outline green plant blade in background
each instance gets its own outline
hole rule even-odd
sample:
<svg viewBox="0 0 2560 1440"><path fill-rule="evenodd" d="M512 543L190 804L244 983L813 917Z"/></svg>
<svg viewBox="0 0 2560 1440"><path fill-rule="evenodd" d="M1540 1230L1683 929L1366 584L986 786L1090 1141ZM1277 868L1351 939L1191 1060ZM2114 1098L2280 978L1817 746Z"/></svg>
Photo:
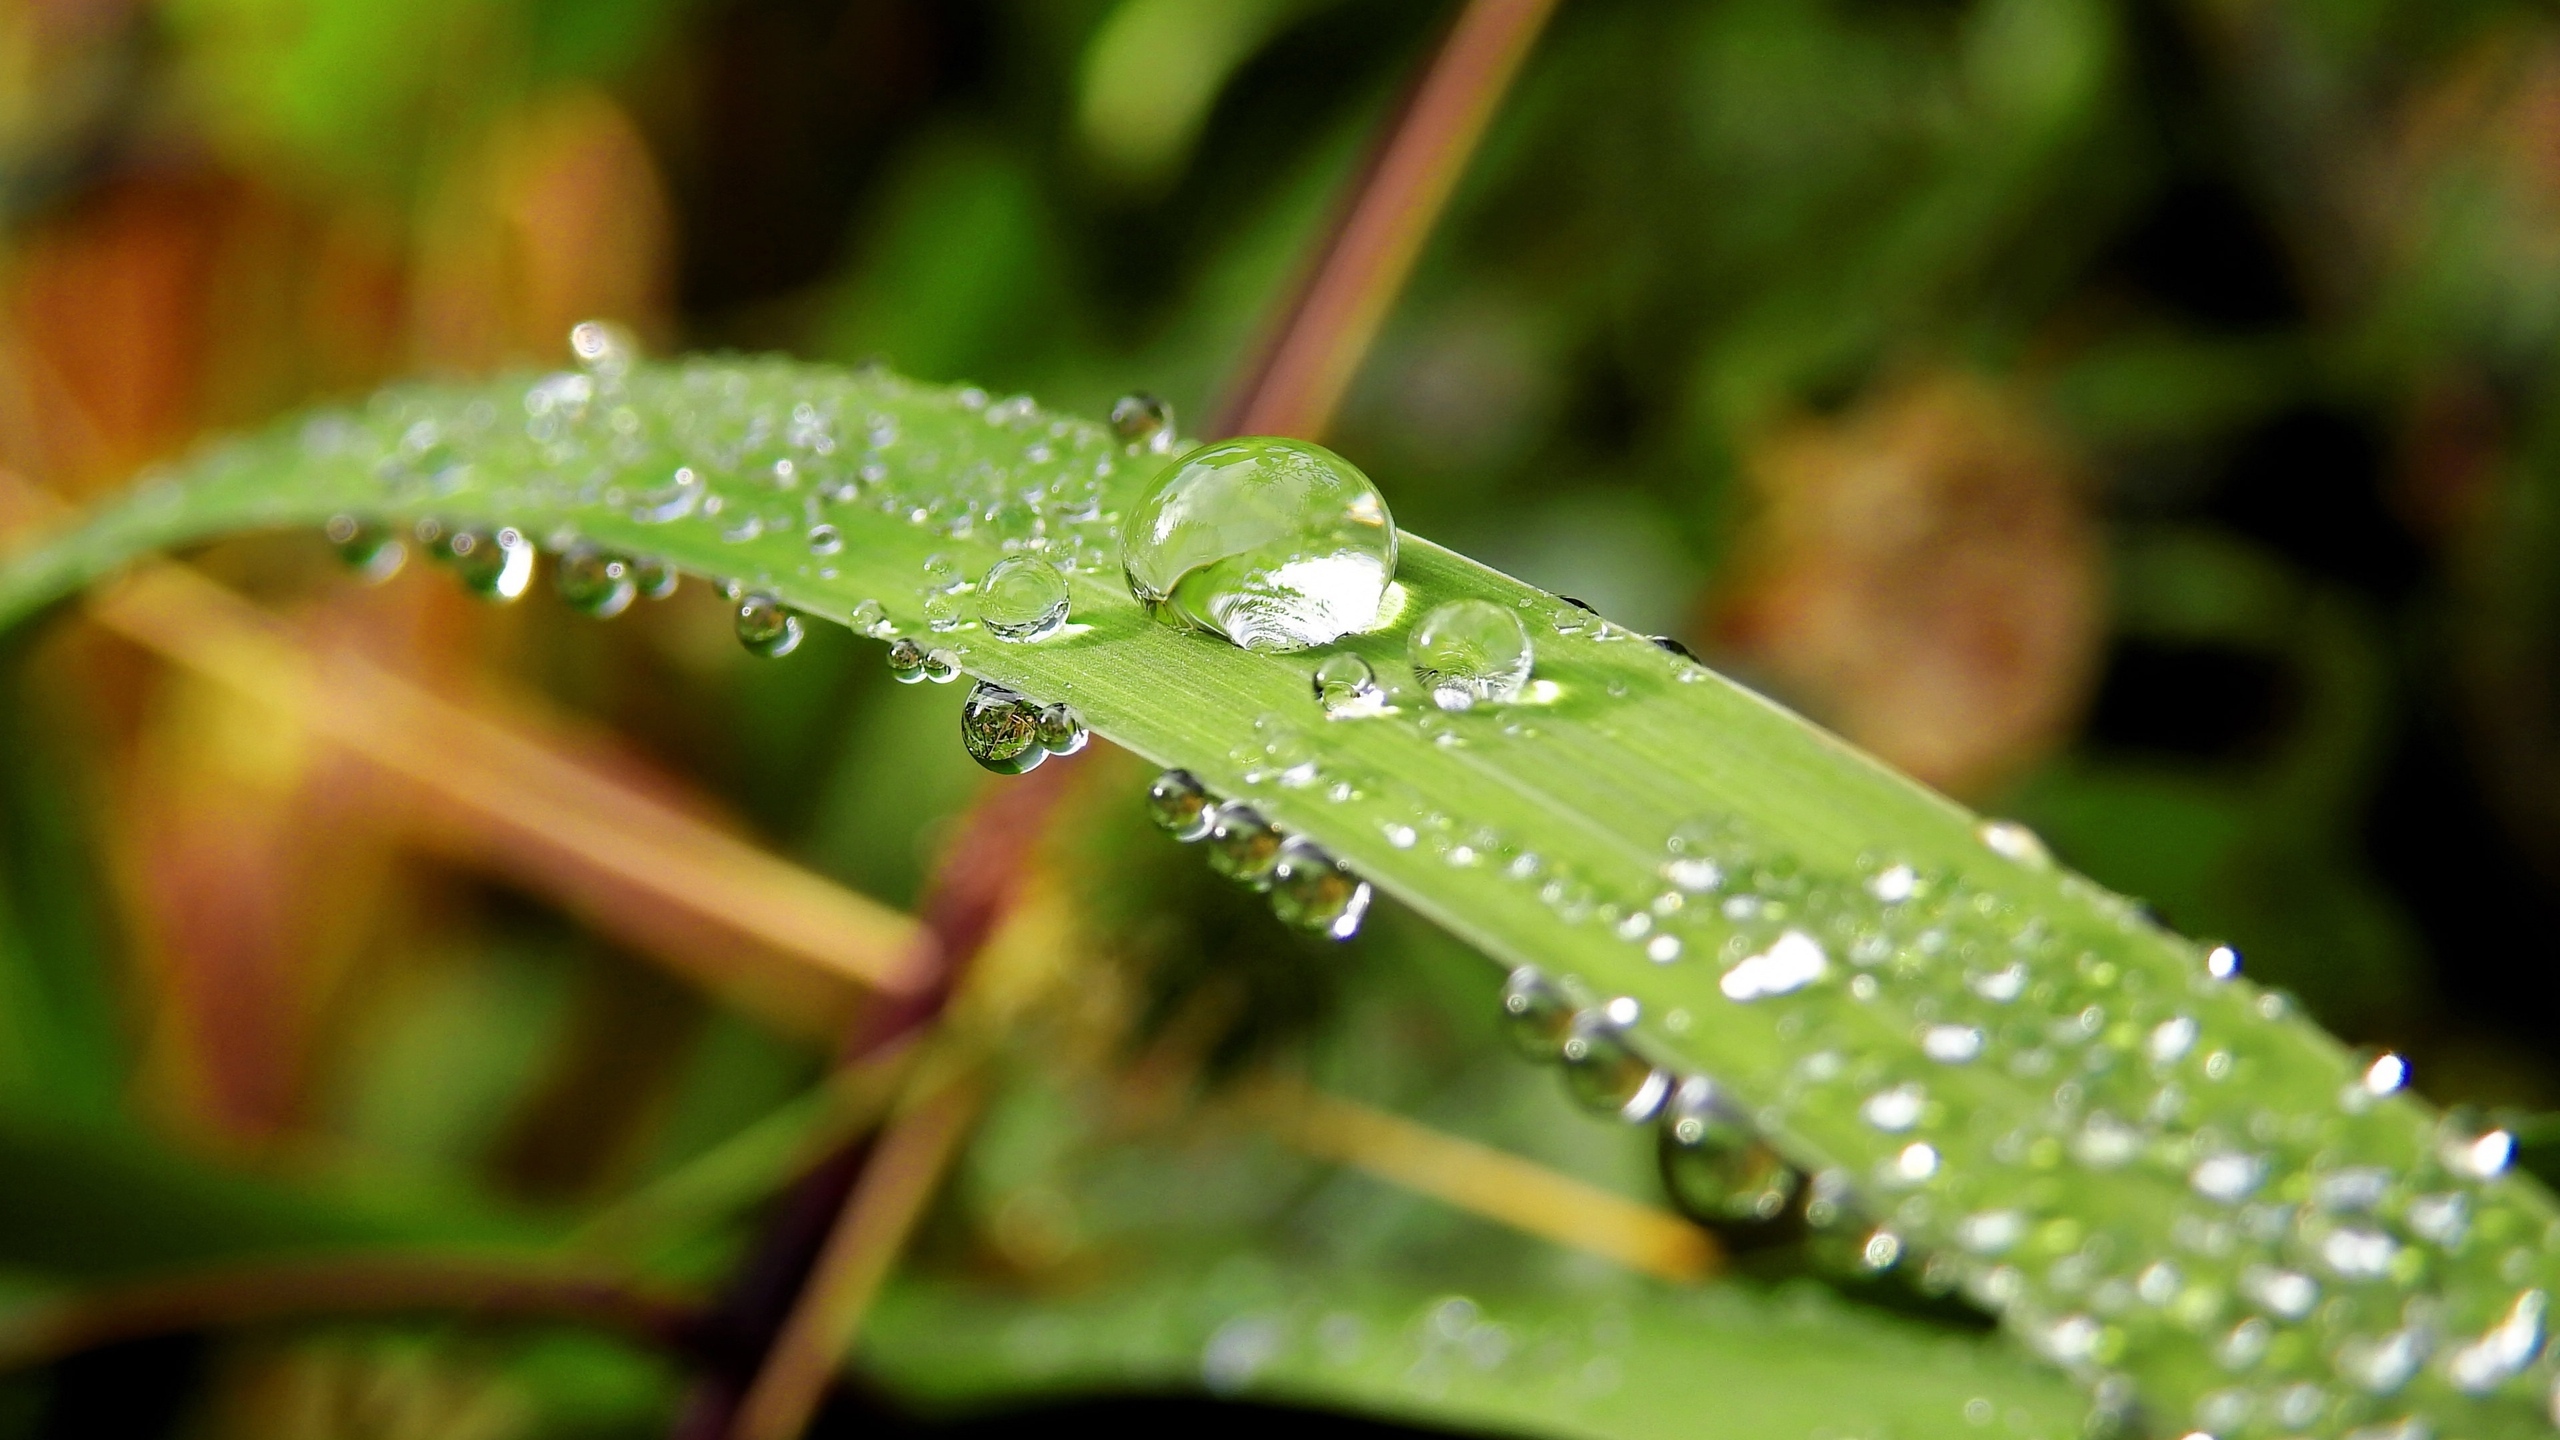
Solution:
<svg viewBox="0 0 2560 1440"><path fill-rule="evenodd" d="M1885 1434L1907 1437L2073 1432L2082 1406L2069 1386L1970 1336L1944 1335L1866 1315L1809 1283L1769 1297L1733 1285L1683 1293L1654 1286L1592 1300L1468 1296L1293 1265L1250 1251L1150 1273L1095 1293L1052 1299L976 1294L953 1284L904 1282L885 1295L861 1350L864 1369L928 1412L980 1411L1066 1392L1103 1394L1188 1389L1439 1426L1595 1440L1755 1440L1770 1435Z"/></svg>
<svg viewBox="0 0 2560 1440"><path fill-rule="evenodd" d="M827 618L949 649L971 674L1078 710L1097 732L1258 807L1508 966L1533 965L1584 1006L1622 999L1627 1031L1599 1030L1582 1076L1606 1105L1641 1086L1619 1049L1713 1081L1816 1182L1844 1226L1878 1226L1938 1283L1962 1286L2101 1399L2167 1433L2339 1433L2406 1422L2438 1434L2540 1434L2552 1365L2542 1343L2554 1210L2538 1185L2505 1172L2506 1137L2440 1118L2265 991L2209 973L2200 948L2152 926L2134 906L2052 866L2030 835L1978 820L1703 667L1413 536L1379 630L1345 642L1387 681L1394 714L1328 722L1309 694L1316 654L1262 656L1156 623L1127 596L1116 559L1116 520L1166 458L1016 400L774 360L705 360L386 392L358 411L324 413L206 455L0 574L0 619L14 619L150 550L250 528L315 525L333 515L513 527L552 548L580 542L656 557ZM1450 716L1432 708L1401 663L1405 631L1435 604L1483 597L1523 617L1538 647L1531 701ZM1049 641L1009 645L971 623L969 583L1007 553L1043 553L1069 571L1071 625Z"/></svg>

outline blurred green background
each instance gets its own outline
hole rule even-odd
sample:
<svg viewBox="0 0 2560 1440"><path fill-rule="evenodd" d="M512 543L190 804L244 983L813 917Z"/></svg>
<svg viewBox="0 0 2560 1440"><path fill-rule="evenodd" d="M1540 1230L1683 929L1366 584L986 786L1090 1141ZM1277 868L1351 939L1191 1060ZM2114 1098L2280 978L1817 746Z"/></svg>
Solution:
<svg viewBox="0 0 2560 1440"><path fill-rule="evenodd" d="M1328 438L1381 482L1400 523L1698 652L1966 801L2034 824L2063 858L2248 959L2348 1039L2403 1050L2430 1098L2531 1112L2560 1106L2560 388L2560 19L2511 0L1566 0L1505 104ZM93 500L198 439L401 375L557 364L572 321L617 317L657 349L767 348L1018 392L1090 415L1142 387L1197 423L1239 373L1450 10L1379 0L19 0L0 9L0 463L14 495ZM0 736L0 1294L48 1304L93 1282L313 1244L547 1245L761 1120L788 1127L827 1059L828 1030L593 929L383 776L74 618L10 639ZM1131 1088L1193 1096L1273 1055L1296 1056L1337 1087L1650 1196L1642 1146L1578 1121L1493 1039L1486 968L1391 908L1343 950L1298 945L1143 826L1134 766L1109 762L1070 805L1030 1032L1072 1037L1019 1060L918 1262L1046 1292L1251 1231L1462 1276L1533 1273L1555 1255L1419 1200L1366 1210L1232 1121L1167 1121ZM981 779L953 739L954 693L889 685L871 645L831 630L780 664L749 659L702 592L601 627L550 598L484 610L430 574L361 589L307 536L220 546L203 566L303 625L533 724L570 752L866 894L906 907ZM0 1378L0 1433L475 1436L662 1432L683 1380L663 1354L577 1328L389 1321L237 1329L95 1350ZM769 1185L604 1248L668 1285L711 1286L739 1254Z"/></svg>

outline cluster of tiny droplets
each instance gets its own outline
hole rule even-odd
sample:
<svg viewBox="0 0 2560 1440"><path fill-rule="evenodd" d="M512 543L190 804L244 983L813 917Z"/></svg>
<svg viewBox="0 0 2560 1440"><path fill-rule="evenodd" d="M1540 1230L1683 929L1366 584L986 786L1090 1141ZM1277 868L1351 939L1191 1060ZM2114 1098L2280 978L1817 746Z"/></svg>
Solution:
<svg viewBox="0 0 2560 1440"><path fill-rule="evenodd" d="M1283 831L1248 803L1216 799L1187 770L1164 771L1149 787L1149 813L1162 829L1184 843L1203 842L1211 868L1233 881L1267 895L1278 919L1294 927L1341 941L1357 934L1371 902L1372 886L1309 839Z"/></svg>
<svg viewBox="0 0 2560 1440"><path fill-rule="evenodd" d="M2412 1437L2462 1421L2540 1430L2551 1407L2554 1363L2543 1342L2557 1231L2507 1170L2513 1139L2460 1117L2413 1127L2402 1061L2384 1053L2343 1068L2285 1026L2286 997L2237 982L2238 956L2214 946L2172 972L2106 958L2123 948L2041 918L1962 873L1872 856L1856 874L1815 873L1727 817L1701 817L1664 838L1652 897L1610 897L1494 836L1447 824L1406 827L1388 838L1517 875L1567 924L1601 926L1663 964L1711 963L1722 1003L1761 1008L1796 1058L1779 1090L1750 1109L1673 1057L1671 1043L1693 1023L1525 966L1503 988L1505 1020L1531 1052L1561 1062L1576 1094L1600 1110L1667 1127L1727 1121L1777 1140L1810 1171L1811 1219L1852 1231L1850 1249L1872 1267L1913 1266L1924 1289L1962 1291L2094 1388L2099 1416L2176 1435ZM1989 821L1977 831L1988 864L2051 871L2043 846L2023 826ZM2126 901L2055 874L2103 927L2161 938ZM1821 1118L1854 1115L1866 1143L1826 1144ZM1747 1185L1767 1186L1729 1140L1715 1159ZM1823 1161L1826 1152L1881 1155L1864 1172Z"/></svg>
<svg viewBox="0 0 2560 1440"><path fill-rule="evenodd" d="M789 580L835 580L848 516L865 511L891 516L951 545L952 553L932 555L897 607L940 635L981 629L973 605L986 555L1036 557L1060 577L1116 572L1118 514L1109 504L1109 481L1134 456L1163 453L1167 424L1128 444L1102 426L1043 415L1025 398L911 385L877 369L827 373L776 359L722 357L644 366L618 331L592 322L572 332L579 367L530 381L515 408L426 389L386 390L360 411L327 413L305 424L299 438L304 457L333 470L359 465L379 478L390 508L458 515L565 515L602 506L636 525L707 531L742 550L733 597L742 602L742 637L769 628L770 591ZM873 599L836 618L877 639L899 638L889 607ZM387 552L352 519L341 548L360 569L383 566ZM902 426L900 418L941 409L977 424ZM541 542L564 557L585 543L567 526ZM937 655L956 662L968 652L957 634ZM475 534L474 526L447 524L447 533Z"/></svg>

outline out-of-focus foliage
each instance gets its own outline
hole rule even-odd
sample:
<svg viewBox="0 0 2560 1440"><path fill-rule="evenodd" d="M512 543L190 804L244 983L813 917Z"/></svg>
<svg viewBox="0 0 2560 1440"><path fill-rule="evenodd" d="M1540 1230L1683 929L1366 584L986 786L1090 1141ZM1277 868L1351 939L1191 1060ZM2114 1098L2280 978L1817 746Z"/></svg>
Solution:
<svg viewBox="0 0 2560 1440"><path fill-rule="evenodd" d="M1895 760L2035 824L2065 857L2193 932L2226 935L2342 1034L2406 1051L2435 1099L2539 1108L2560 1093L2546 1050L2560 983L2537 959L2560 916L2560 542L2552 344L2560 319L2560 23L2521 1L1575 0L1543 39L1359 381L1337 435L1414 528L1705 652ZM572 320L614 314L662 347L771 346L1102 408L1133 386L1206 414L1442 19L1388 0L1013 3L517 0L55 0L0 10L0 525L34 520L26 486L91 497L200 435L402 374L552 356ZM768 1116L805 1116L822 1042L710 1001L639 946L601 939L396 782L273 724L270 711L70 622L13 639L0 727L0 1259L25 1295L297 1243L542 1245ZM1143 835L1068 885L1054 977L1019 1003L1087 1038L1068 1077L1025 1071L1008 1088L918 1255L933 1274L1058 1295L1153 1273L1136 1127L1250 1134L1198 1078L1311 1062L1338 1088L1645 1192L1628 1137L1572 1121L1493 1045L1484 976L1401 916L1343 951L1308 952ZM952 740L949 695L890 685L852 641L822 632L782 664L749 661L702 594L600 627L545 599L487 612L426 575L359 591L310 543L230 545L202 564L331 639L545 725L585 756L875 897L908 904L977 776ZM372 1394L420 1434L631 1433L663 1424L680 1382L661 1360L581 1333L404 1321L129 1347L11 1380L0 1425L61 1431L148 1391L209 1434L366 1433ZM1421 1293L1604 1289L1580 1259L1305 1166L1295 1188L1219 1162L1176 1172L1237 1246L1253 1226L1372 1237ZM714 1284L789 1156L652 1230L622 1257L676 1282ZM1127 820L1127 773L1064 821L1097 834Z"/></svg>

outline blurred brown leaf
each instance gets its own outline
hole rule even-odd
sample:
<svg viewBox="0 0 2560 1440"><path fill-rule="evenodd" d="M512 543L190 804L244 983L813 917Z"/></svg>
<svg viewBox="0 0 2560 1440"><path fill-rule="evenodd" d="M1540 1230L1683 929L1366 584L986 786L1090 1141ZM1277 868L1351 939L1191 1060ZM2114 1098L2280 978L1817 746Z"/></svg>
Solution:
<svg viewBox="0 0 2560 1440"><path fill-rule="evenodd" d="M1798 420L1764 436L1746 458L1757 509L1737 545L1735 578L1720 598L1710 629L1724 655L1886 760L1945 790L1977 794L2033 761L2065 737L2089 685L2101 623L2100 552L2079 477L2056 440L2020 396L1987 380L1941 373L1892 386L1836 418Z"/></svg>

